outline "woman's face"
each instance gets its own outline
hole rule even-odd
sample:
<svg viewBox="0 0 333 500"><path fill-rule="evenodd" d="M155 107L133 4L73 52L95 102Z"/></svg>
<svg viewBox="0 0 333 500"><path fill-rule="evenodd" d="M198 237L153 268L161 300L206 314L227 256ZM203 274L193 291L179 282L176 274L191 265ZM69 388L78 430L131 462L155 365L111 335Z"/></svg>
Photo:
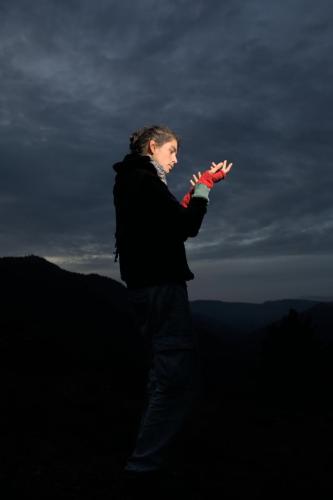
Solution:
<svg viewBox="0 0 333 500"><path fill-rule="evenodd" d="M154 140L149 141L150 156L155 160L162 166L166 173L169 173L177 162L177 143L176 138L170 141L163 144L162 146L158 146Z"/></svg>

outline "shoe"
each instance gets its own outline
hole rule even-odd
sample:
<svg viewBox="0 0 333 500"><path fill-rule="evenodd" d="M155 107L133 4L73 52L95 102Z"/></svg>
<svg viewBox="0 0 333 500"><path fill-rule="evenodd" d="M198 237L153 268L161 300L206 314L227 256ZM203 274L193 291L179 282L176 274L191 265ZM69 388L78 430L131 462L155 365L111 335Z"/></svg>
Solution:
<svg viewBox="0 0 333 500"><path fill-rule="evenodd" d="M141 472L122 470L119 475L118 478L115 491L117 500L127 500L138 499L142 494L145 500L152 499L160 499L159 492L162 486L163 478L164 475L158 470L154 471L147 471Z"/></svg>
<svg viewBox="0 0 333 500"><path fill-rule="evenodd" d="M179 471L158 470L141 472L122 470L119 475L116 496L116 500L137 500L142 495L147 500L153 499L158 500L170 499L170 495L179 494L183 499L194 498L192 493L196 492L196 488L193 483L193 479L187 477Z"/></svg>

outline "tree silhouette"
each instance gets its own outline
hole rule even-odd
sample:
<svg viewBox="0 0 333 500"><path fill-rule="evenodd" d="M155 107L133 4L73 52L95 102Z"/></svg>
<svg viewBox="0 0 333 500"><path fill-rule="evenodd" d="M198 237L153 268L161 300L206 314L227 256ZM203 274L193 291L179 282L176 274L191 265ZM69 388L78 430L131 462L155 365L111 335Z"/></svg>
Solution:
<svg viewBox="0 0 333 500"><path fill-rule="evenodd" d="M305 403L313 399L316 391L319 378L320 344L310 317L299 313L291 308L288 315L280 321L272 324L267 328L265 338L262 345L260 373L261 385L264 390L266 397L270 400L278 399L291 404Z"/></svg>

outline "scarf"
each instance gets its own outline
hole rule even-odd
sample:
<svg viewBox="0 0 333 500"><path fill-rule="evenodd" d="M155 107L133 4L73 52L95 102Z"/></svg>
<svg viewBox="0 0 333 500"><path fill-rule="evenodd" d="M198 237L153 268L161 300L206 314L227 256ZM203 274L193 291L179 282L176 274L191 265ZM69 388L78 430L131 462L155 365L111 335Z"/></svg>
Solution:
<svg viewBox="0 0 333 500"><path fill-rule="evenodd" d="M163 168L156 160L152 159L151 155L147 155L151 158L151 162L155 167L159 177L162 181L163 182L167 185L166 174L165 170Z"/></svg>

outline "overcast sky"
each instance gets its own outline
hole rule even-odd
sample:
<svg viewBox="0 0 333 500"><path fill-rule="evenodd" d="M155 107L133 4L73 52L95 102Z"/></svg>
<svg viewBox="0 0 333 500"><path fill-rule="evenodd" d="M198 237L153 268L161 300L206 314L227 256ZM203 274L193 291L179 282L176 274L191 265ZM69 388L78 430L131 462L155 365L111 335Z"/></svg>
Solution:
<svg viewBox="0 0 333 500"><path fill-rule="evenodd" d="M127 154L130 134L141 126L161 123L169 126L182 137L177 166L167 178L169 189L179 200L188 191L192 174L224 159L234 162L230 175L211 190L208 210L198 236L186 242L188 261L196 279L188 283L191 301L199 298L254 302L284 298L315 297L333 298L333 139L333 63L333 2L329 0L173 0L95 0L9 0L0 0L0 240L1 256L38 254L66 269L85 273L96 272L120 280L119 262L113 263L115 216L112 191L115 173L111 166Z"/></svg>

